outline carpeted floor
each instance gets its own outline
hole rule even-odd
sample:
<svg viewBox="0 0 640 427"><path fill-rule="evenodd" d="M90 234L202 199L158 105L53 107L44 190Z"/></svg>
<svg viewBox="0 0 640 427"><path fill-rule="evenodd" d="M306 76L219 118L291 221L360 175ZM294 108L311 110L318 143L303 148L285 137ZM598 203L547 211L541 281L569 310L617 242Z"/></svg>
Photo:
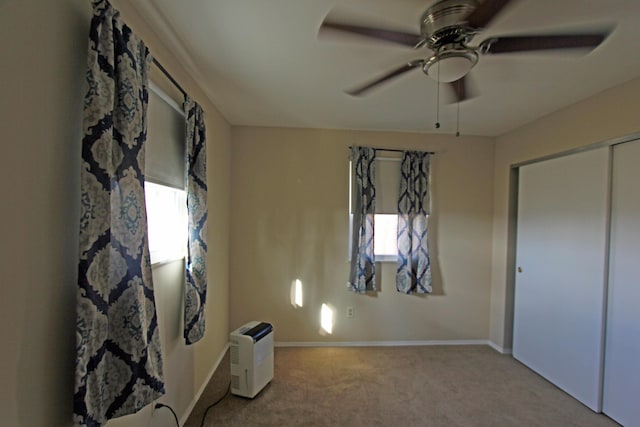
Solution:
<svg viewBox="0 0 640 427"><path fill-rule="evenodd" d="M271 383L253 400L235 396L230 394L208 412L204 426L496 426L618 426L615 422L603 415L595 413L509 356L501 355L487 346L428 346L420 347L281 348L275 348L275 375ZM225 393L230 382L228 351L184 427L199 427L206 407Z"/></svg>

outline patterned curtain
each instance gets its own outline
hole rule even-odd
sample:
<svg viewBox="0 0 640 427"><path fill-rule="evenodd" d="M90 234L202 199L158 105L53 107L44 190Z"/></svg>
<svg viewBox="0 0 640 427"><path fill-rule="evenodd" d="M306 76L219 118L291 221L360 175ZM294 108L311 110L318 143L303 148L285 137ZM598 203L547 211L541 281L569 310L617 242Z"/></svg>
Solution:
<svg viewBox="0 0 640 427"><path fill-rule="evenodd" d="M204 336L205 328L205 309L207 285L206 257L207 247L206 241L207 223L206 149L206 136L203 111L200 105L187 97L184 106L187 122L186 130L187 152L187 166L186 170L187 192L187 202L189 222L188 255L186 265L186 275L184 337L187 344L195 343Z"/></svg>
<svg viewBox="0 0 640 427"><path fill-rule="evenodd" d="M354 170L353 195L353 224L350 274L348 286L353 291L359 293L376 290L375 277L374 234L375 194L375 149L367 147L352 147L351 158Z"/></svg>
<svg viewBox="0 0 640 427"><path fill-rule="evenodd" d="M161 353L148 246L144 185L148 69L151 59L147 48L121 20L117 11L105 0L94 0L88 52L87 89L84 106L81 181L81 214L79 236L79 269L77 299L77 336L74 399L74 423L81 426L101 426L109 419L135 412L164 394Z"/></svg>
<svg viewBox="0 0 640 427"><path fill-rule="evenodd" d="M397 291L409 294L410 292L431 293L431 273L428 246L428 218L430 210L429 175L431 154L422 152L404 152L401 164L401 177L398 208L398 262L396 280Z"/></svg>

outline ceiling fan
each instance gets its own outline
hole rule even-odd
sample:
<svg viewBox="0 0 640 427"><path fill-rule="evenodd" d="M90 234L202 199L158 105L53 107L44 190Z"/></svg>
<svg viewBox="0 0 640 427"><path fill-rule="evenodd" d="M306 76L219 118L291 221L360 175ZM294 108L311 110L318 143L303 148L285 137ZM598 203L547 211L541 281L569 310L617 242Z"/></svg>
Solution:
<svg viewBox="0 0 640 427"><path fill-rule="evenodd" d="M340 31L387 41L416 48L427 48L432 51L427 58L412 60L374 80L346 92L351 95L358 96L381 84L412 70L421 68L424 73L438 82L448 83L454 94L455 100L459 102L469 99L467 74L478 62L480 55L512 53L541 50L574 49L593 49L603 42L609 32L595 32L584 34L511 35L491 37L482 41L476 46L469 45L473 38L490 24L491 22L512 0L439 0L424 12L420 21L420 34L416 34L337 22L325 19L320 28L321 31Z"/></svg>

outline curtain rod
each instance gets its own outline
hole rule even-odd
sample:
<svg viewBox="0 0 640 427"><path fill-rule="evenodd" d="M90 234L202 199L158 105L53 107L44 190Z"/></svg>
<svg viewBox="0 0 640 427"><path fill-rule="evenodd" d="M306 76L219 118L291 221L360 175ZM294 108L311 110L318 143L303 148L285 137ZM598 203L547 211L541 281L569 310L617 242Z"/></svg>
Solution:
<svg viewBox="0 0 640 427"><path fill-rule="evenodd" d="M162 65L157 59L153 58L153 62L158 68L171 82L183 95L186 99L188 96L186 92L173 77Z"/></svg>
<svg viewBox="0 0 640 427"><path fill-rule="evenodd" d="M397 152L399 152L401 153L405 151L418 151L416 150L408 150L392 149L378 148L374 148L375 151ZM426 152L424 153L431 154L435 154L435 152ZM347 148L351 149L354 147L350 146Z"/></svg>

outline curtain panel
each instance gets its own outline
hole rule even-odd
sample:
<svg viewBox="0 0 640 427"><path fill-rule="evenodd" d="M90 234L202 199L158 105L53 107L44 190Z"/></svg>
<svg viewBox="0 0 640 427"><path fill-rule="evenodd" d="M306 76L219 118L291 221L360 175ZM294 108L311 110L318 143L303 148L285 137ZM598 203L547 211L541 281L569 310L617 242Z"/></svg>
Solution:
<svg viewBox="0 0 640 427"><path fill-rule="evenodd" d="M359 293L376 290L374 246L375 186L375 149L367 147L353 147L351 154L354 175L352 192L353 202L353 217L350 266L350 273L348 285L350 290Z"/></svg>
<svg viewBox="0 0 640 427"><path fill-rule="evenodd" d="M206 261L207 245L206 240L208 211L207 205L206 162L206 133L203 110L199 104L187 97L184 104L187 122L186 131L187 157L186 177L188 218L189 227L188 238L188 252L186 264L184 326L184 337L187 344L198 342L204 335L205 329L205 310L207 287L207 274Z"/></svg>
<svg viewBox="0 0 640 427"><path fill-rule="evenodd" d="M79 230L79 269L77 295L77 334L74 397L74 424L82 426L101 426L109 419L135 412L164 394L161 352L149 254L144 191L145 154L148 71L151 59L148 49L121 20L117 11L105 0L94 0L89 42L87 81L83 119L81 186L81 214Z"/></svg>
<svg viewBox="0 0 640 427"><path fill-rule="evenodd" d="M430 202L429 179L431 154L424 152L404 151L401 163L401 174L398 207L398 259L396 279L396 287L399 292L408 293L430 293L432 289L431 267L428 246L428 222L430 210Z"/></svg>

